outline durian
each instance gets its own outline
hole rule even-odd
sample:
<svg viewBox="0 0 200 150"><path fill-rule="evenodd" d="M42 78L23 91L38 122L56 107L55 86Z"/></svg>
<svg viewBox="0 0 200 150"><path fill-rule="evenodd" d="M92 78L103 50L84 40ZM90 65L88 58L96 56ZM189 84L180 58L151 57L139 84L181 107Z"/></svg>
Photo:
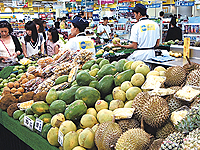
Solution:
<svg viewBox="0 0 200 150"><path fill-rule="evenodd" d="M174 97L170 98L167 100L167 101L170 112L172 112L181 107L182 106L182 102Z"/></svg>
<svg viewBox="0 0 200 150"><path fill-rule="evenodd" d="M103 150L111 150L115 145L118 139L122 133L122 131L119 125L118 124L111 121L109 121L107 122L101 123L97 129L95 133L95 143L98 149Z"/></svg>
<svg viewBox="0 0 200 150"><path fill-rule="evenodd" d="M188 74L192 71L198 69L200 69L200 65L196 63L192 62L188 63L184 65L183 64L183 68L186 72L186 74Z"/></svg>
<svg viewBox="0 0 200 150"><path fill-rule="evenodd" d="M154 140L152 144L150 146L148 150L159 150L163 141L165 140L163 139L157 139L155 140Z"/></svg>
<svg viewBox="0 0 200 150"><path fill-rule="evenodd" d="M170 111L169 110L168 105L166 100L158 96L151 96L149 100L150 101L148 101L144 104L143 109L142 116L144 117L144 121L149 125L153 127L159 127L168 119Z"/></svg>
<svg viewBox="0 0 200 150"><path fill-rule="evenodd" d="M140 127L140 124L137 120L133 119L122 119L117 121L116 121L119 125L122 130L123 133L130 129L136 128Z"/></svg>
<svg viewBox="0 0 200 150"><path fill-rule="evenodd" d="M184 135L182 133L178 132L179 133L175 132L174 133L169 135L163 142L161 146L160 150L182 150L182 146Z"/></svg>
<svg viewBox="0 0 200 150"><path fill-rule="evenodd" d="M151 135L150 135L144 131L145 130L138 128L134 128L136 129L130 129L122 134L118 140L117 141L115 149L118 150L143 150L147 148L149 146L150 142Z"/></svg>
<svg viewBox="0 0 200 150"><path fill-rule="evenodd" d="M191 107L194 107L200 104L200 98L198 97L196 97L193 102L192 101Z"/></svg>
<svg viewBox="0 0 200 150"><path fill-rule="evenodd" d="M156 138L158 138L159 140L159 138L163 139L167 138L167 136L177 131L174 126L171 122L170 119L165 125L159 128L158 129L156 133Z"/></svg>
<svg viewBox="0 0 200 150"><path fill-rule="evenodd" d="M166 72L165 76L166 76L165 86L168 87L175 86L179 86L183 84L185 82L186 74L185 69L184 71L183 67L179 66L175 66L173 67L169 67Z"/></svg>
<svg viewBox="0 0 200 150"><path fill-rule="evenodd" d="M134 114L136 118L136 119L141 120L142 116L143 107L146 102L150 99L150 95L146 92L142 92L138 94L136 94L138 95L134 98L132 106L133 107L135 108Z"/></svg>
<svg viewBox="0 0 200 150"><path fill-rule="evenodd" d="M196 69L198 70L194 70L189 73L186 80L186 85L199 86L200 86L200 69Z"/></svg>

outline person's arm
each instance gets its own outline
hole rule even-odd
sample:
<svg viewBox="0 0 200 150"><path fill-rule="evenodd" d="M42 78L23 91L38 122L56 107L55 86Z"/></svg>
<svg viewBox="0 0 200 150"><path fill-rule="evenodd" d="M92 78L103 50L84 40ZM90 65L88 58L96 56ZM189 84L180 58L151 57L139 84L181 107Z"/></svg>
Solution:
<svg viewBox="0 0 200 150"><path fill-rule="evenodd" d="M122 45L118 42L116 40L117 44L114 44L114 46L123 47L129 49L137 49L137 42L133 42L128 45Z"/></svg>
<svg viewBox="0 0 200 150"><path fill-rule="evenodd" d="M58 54L59 50L59 45L56 45L55 48L55 54Z"/></svg>
<svg viewBox="0 0 200 150"><path fill-rule="evenodd" d="M44 42L41 46L41 53L44 54Z"/></svg>
<svg viewBox="0 0 200 150"><path fill-rule="evenodd" d="M158 47L160 42L160 39L157 39L155 47Z"/></svg>
<svg viewBox="0 0 200 150"><path fill-rule="evenodd" d="M28 57L27 52L26 46L23 42L22 44L22 47L23 53L25 57Z"/></svg>
<svg viewBox="0 0 200 150"><path fill-rule="evenodd" d="M9 59L9 58L4 56L0 56L0 59L3 63L7 63L5 61Z"/></svg>
<svg viewBox="0 0 200 150"><path fill-rule="evenodd" d="M105 29L101 32L97 34L101 36L103 33L106 33Z"/></svg>

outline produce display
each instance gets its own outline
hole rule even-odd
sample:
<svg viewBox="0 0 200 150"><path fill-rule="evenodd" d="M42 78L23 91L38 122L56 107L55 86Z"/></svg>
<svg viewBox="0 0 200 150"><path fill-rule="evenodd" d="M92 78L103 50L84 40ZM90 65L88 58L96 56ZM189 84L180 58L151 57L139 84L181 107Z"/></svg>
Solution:
<svg viewBox="0 0 200 150"><path fill-rule="evenodd" d="M200 112L199 81L193 80L194 75L196 80L200 78L198 71L200 65L195 63L189 63L183 66L178 66L166 68L159 66L151 70L148 65L141 61L130 61L123 59L110 63L107 59L101 58L94 60L91 52L85 50L73 52L66 50L61 52L53 57L45 57L39 58L35 61L25 59L21 61L22 65L15 68L16 71L13 71L7 79L1 79L2 97L0 101L0 107L3 111L7 111L8 115L19 122L23 126L37 133L47 140L49 144L63 150L87 150L110 150L114 149L119 150L141 150L146 149L159 150L176 149L195 150L200 148L199 138L200 116ZM19 72L20 68L23 72Z"/></svg>

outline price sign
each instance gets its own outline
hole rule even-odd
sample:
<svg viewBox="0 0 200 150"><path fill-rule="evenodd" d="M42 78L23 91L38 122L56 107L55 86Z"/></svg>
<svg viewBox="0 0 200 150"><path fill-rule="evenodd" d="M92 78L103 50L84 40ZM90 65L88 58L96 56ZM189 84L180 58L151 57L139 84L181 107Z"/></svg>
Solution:
<svg viewBox="0 0 200 150"><path fill-rule="evenodd" d="M36 117L35 128L35 129L39 131L40 133L42 131L43 123L43 121L41 119L37 118Z"/></svg>
<svg viewBox="0 0 200 150"><path fill-rule="evenodd" d="M34 122L33 120L26 116L24 116L24 125L30 129L33 130Z"/></svg>
<svg viewBox="0 0 200 150"><path fill-rule="evenodd" d="M63 145L63 141L64 135L59 129L58 136L58 142L62 147Z"/></svg>

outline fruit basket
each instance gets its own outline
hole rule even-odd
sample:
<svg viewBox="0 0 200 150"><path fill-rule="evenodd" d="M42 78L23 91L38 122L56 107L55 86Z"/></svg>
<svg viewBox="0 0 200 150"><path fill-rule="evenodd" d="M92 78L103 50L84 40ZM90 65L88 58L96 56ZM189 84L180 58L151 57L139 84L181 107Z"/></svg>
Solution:
<svg viewBox="0 0 200 150"><path fill-rule="evenodd" d="M184 86L183 88L177 91L174 95L175 98L179 99L184 101L191 102L200 94L200 90L197 90L193 88L190 86Z"/></svg>

